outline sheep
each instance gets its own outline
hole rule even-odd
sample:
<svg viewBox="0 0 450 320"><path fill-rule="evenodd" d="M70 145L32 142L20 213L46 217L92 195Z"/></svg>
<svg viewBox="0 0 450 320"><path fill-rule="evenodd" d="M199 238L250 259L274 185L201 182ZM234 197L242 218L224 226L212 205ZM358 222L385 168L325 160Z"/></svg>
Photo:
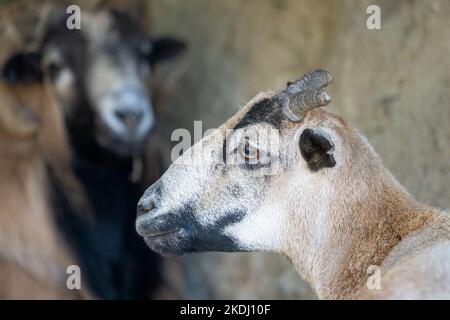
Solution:
<svg viewBox="0 0 450 320"><path fill-rule="evenodd" d="M442 211L416 201L383 165L381 160L364 137L338 116L322 108L332 100L323 88L333 80L329 73L318 69L289 84L284 91L260 93L234 116L213 133L205 137L176 160L159 180L147 189L137 207L136 229L151 249L166 256L205 251L243 252L248 251L269 251L281 253L291 261L300 275L311 283L319 298L328 299L450 298L450 217L448 212Z"/></svg>
<svg viewBox="0 0 450 320"><path fill-rule="evenodd" d="M70 156L60 161L54 149L46 159L48 165L47 172L56 228L72 250L83 273L88 287L96 298L147 298L159 287L159 259L158 255L149 255L144 243L134 232L133 224L136 204L141 192L139 184L131 180L134 159L141 157L144 146L155 123L150 97L146 84L152 66L161 61L178 55L184 48L184 42L169 38L147 38L135 21L125 13L116 10L82 11L82 30L68 30L65 23L68 15L60 7L48 12L41 29L41 37L36 49L15 53L5 62L2 74L4 81L11 85L37 84L48 90L55 98L63 115ZM65 178L67 172L72 172L76 180L69 184ZM81 186L76 193L68 187Z"/></svg>
<svg viewBox="0 0 450 320"><path fill-rule="evenodd" d="M62 238L54 225L52 206L50 200L46 168L50 163L44 160L53 153L52 159L58 159L58 163L52 160L52 165L57 173L61 174L67 155L65 136L58 115L59 113L54 102L41 85L10 85L0 80L0 249L0 299L31 298L83 298L91 296L88 290L74 291L67 290L65 279L66 266L75 264L76 260L71 252L61 245ZM6 17L0 25L0 35L2 46L1 61L19 45L17 27L8 20L12 16L1 11ZM77 191L78 184L69 173L60 179L68 190ZM78 206L81 196L72 198L73 206Z"/></svg>
<svg viewBox="0 0 450 320"><path fill-rule="evenodd" d="M91 296L88 290L74 291L66 290L66 267L76 263L74 256L61 245L62 239L54 223L51 202L49 198L45 156L42 150L43 142L59 145L64 135L49 136L43 129L45 122L52 121L51 131L53 135L58 132L56 122L52 120L52 103L40 86L9 86L0 82L0 148L2 156L0 162L0 227L0 298L5 299L27 298L62 299L73 299ZM46 110L37 111L42 105L46 105ZM69 181L70 177L66 176L64 181Z"/></svg>

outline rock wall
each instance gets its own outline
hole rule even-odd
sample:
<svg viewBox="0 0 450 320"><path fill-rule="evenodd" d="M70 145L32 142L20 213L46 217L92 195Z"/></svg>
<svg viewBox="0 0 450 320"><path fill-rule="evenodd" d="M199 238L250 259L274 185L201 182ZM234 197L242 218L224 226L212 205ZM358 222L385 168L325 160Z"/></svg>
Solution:
<svg viewBox="0 0 450 320"><path fill-rule="evenodd" d="M165 99L161 117L171 127L184 127L192 130L194 120L202 120L204 129L218 126L259 91L283 87L287 81L315 68L326 68L335 76L335 83L328 89L334 99L330 107L358 127L384 159L385 164L404 185L420 200L439 207L450 207L450 78L450 2L444 0L428 1L363 1L235 0L218 1L196 0L151 0L152 29L156 33L176 34L189 42L189 52L178 64L181 71L176 93ZM180 289L183 296L193 298L312 298L314 293L299 277L285 258L268 254L231 254L209 253L185 257L178 259L184 266ZM382 30L368 30L366 26L368 4L377 4L381 7ZM168 75L168 68L163 66L156 72Z"/></svg>

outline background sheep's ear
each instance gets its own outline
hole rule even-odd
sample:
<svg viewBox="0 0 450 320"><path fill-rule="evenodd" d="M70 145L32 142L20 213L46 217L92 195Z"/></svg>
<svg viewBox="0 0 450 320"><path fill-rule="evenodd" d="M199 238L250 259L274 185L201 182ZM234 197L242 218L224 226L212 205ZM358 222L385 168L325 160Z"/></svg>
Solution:
<svg viewBox="0 0 450 320"><path fill-rule="evenodd" d="M6 61L2 68L2 77L4 81L10 84L29 84L43 81L42 80L41 59L41 54L37 52L21 52L13 55L8 59Z"/></svg>
<svg viewBox="0 0 450 320"><path fill-rule="evenodd" d="M310 170L315 172L323 168L330 167L334 167L336 164L335 160L333 156L334 146L331 137L324 131L320 129L310 129L308 128L303 131L300 138L299 144L301 152L303 157L307 163Z"/></svg>
<svg viewBox="0 0 450 320"><path fill-rule="evenodd" d="M183 52L186 48L186 42L173 38L166 37L157 38L151 39L152 50L149 57L150 61L152 65L161 61L172 58L178 55Z"/></svg>

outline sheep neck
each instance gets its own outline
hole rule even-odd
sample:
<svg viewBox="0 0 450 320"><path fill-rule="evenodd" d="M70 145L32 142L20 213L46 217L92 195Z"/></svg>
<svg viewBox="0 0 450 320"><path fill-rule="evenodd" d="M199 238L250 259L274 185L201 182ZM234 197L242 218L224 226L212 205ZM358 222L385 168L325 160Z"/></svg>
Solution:
<svg viewBox="0 0 450 320"><path fill-rule="evenodd" d="M395 246L412 233L429 225L438 215L437 211L417 202L401 188L389 184L381 188L378 194L368 194L366 200L352 204L350 196L348 201L332 201L324 215L328 219L320 235L306 241L308 245L290 244L287 254L294 264L299 273L309 281L315 289L319 297L325 299L346 299L356 297L358 291L366 287L371 268L382 266L383 262Z"/></svg>

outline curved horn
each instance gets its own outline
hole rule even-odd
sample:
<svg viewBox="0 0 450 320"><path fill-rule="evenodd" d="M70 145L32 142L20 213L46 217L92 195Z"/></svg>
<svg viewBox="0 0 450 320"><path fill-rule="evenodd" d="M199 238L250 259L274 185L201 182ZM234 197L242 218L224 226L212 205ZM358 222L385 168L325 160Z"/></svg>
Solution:
<svg viewBox="0 0 450 320"><path fill-rule="evenodd" d="M9 135L10 136L20 139L26 139L34 136L39 132L40 126L39 121L33 112L25 107L16 99L12 95L9 89L2 84L0 84L0 130Z"/></svg>
<svg viewBox="0 0 450 320"><path fill-rule="evenodd" d="M329 94L321 89L325 87L333 81L332 77L326 70L317 70L306 74L296 81L288 83L287 88L281 93L283 100L283 112L288 119L295 122L301 121L305 117L307 112L315 108L327 105L331 102L331 98Z"/></svg>

